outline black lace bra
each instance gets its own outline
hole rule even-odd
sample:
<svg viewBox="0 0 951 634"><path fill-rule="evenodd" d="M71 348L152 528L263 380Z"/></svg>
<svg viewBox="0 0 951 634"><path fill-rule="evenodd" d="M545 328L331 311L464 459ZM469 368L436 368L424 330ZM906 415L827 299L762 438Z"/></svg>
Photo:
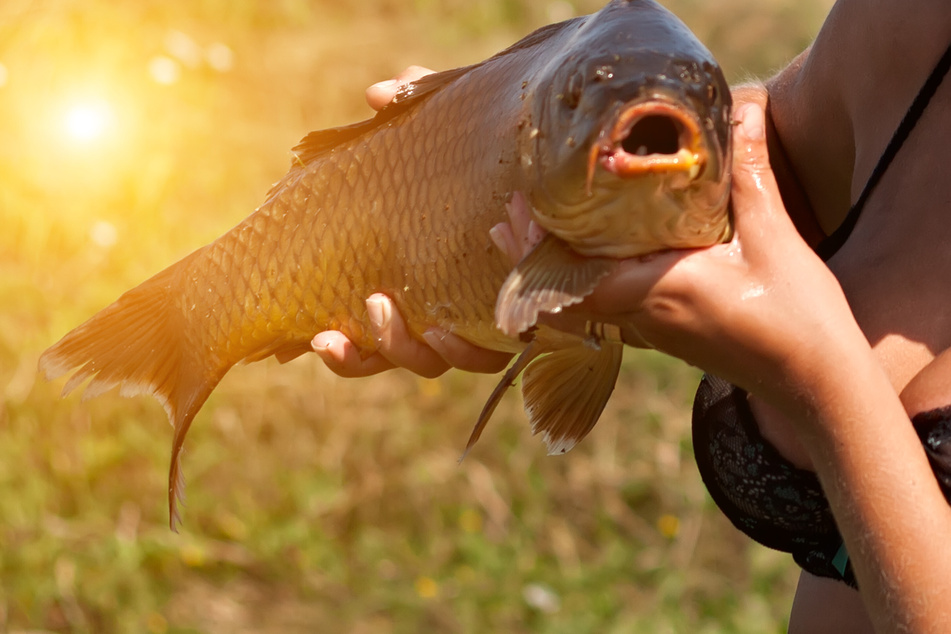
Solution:
<svg viewBox="0 0 951 634"><path fill-rule="evenodd" d="M854 587L855 578L828 502L815 473L794 466L763 438L748 405L746 392L725 381L708 375L703 378L694 404L693 421L693 440L699 471L714 501L737 528L765 546L792 554L795 561L805 570L817 576L839 579ZM951 502L951 406L917 415L912 421L928 455L929 460L946 498Z"/></svg>

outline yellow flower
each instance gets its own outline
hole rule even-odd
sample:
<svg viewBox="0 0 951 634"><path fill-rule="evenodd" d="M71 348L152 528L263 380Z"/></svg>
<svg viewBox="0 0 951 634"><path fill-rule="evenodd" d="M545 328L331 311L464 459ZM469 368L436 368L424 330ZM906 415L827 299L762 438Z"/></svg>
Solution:
<svg viewBox="0 0 951 634"><path fill-rule="evenodd" d="M663 536L669 539L673 539L679 534L680 526L680 520L676 516L669 514L664 514L659 517L656 524L658 530Z"/></svg>
<svg viewBox="0 0 951 634"><path fill-rule="evenodd" d="M419 576L416 580L414 585L417 595L425 599L430 599L436 597L439 591L439 587L436 581L427 576Z"/></svg>

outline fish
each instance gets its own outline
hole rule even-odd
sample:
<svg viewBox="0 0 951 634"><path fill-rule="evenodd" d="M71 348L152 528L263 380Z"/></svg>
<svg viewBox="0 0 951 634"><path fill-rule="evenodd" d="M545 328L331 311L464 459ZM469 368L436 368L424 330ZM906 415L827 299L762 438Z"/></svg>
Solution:
<svg viewBox="0 0 951 634"><path fill-rule="evenodd" d="M729 239L730 91L715 59L680 20L652 0L613 0L597 13L545 26L483 62L430 75L402 88L392 103L366 121L308 133L293 150L290 170L266 195L263 204L233 228L127 292L41 353L39 369L50 381L72 372L63 389L64 396L84 383L84 399L118 388L120 396L151 395L163 405L173 429L168 485L169 526L177 531L184 485L182 451L191 422L217 384L234 365L276 357L282 364L309 351L315 333L339 329L367 356L377 350L364 299L377 291L391 296L414 338L433 326L443 328L476 345L519 355L487 402L465 449L471 449L499 400L520 373L526 414L553 454L566 453L594 427L615 386L624 346L615 340L564 333L538 323L538 316L582 301L622 258L669 248L708 246ZM547 235L515 268L491 242L489 229L506 219L506 205L526 205Z"/></svg>

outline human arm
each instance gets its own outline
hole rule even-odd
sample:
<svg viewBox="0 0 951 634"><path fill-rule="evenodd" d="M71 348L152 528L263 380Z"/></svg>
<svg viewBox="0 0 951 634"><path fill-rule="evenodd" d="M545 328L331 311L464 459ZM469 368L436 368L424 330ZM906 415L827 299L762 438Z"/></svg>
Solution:
<svg viewBox="0 0 951 634"><path fill-rule="evenodd" d="M802 443L826 492L852 560L865 605L879 631L945 632L951 613L947 598L951 589L951 553L941 546L951 535L951 510L941 493L903 403L853 317L838 282L800 237L786 214L770 170L764 145L762 109L754 107L737 111L733 199L737 235L732 243L701 250L669 252L623 263L616 274L606 279L586 302L546 321L557 327L580 331L587 320L616 322L626 339L648 344L734 382L782 413ZM951 382L951 367L943 375L935 368L945 385Z"/></svg>

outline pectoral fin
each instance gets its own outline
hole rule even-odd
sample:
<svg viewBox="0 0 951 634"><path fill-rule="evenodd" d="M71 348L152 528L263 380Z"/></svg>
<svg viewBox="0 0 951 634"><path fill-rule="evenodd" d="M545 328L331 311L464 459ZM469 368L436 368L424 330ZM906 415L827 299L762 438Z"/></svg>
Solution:
<svg viewBox="0 0 951 634"><path fill-rule="evenodd" d="M616 268L618 262L612 258L583 257L572 251L566 243L549 233L513 270L501 288L497 301L495 314L497 327L508 336L516 337L534 325L540 312L557 312L563 308L580 302L593 291L598 282Z"/></svg>
<svg viewBox="0 0 951 634"><path fill-rule="evenodd" d="M578 346L557 351L533 361L526 369L522 381L522 389L525 410L531 422L533 434L542 433L550 455L566 453L588 434L598 420L615 386L623 353L623 344L602 343L600 349Z"/></svg>

